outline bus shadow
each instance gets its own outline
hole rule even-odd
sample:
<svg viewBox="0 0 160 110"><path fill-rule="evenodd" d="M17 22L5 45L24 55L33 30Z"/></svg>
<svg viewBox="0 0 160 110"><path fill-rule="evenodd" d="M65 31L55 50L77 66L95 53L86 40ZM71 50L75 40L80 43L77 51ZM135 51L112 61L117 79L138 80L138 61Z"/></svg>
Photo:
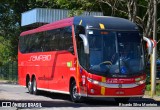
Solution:
<svg viewBox="0 0 160 110"><path fill-rule="evenodd" d="M99 107L116 106L129 106L126 104L131 104L131 105L136 107L141 106L143 105L141 104L145 104L152 107L153 106L160 106L160 101L157 101L153 99L147 98L132 98L128 101L130 102L125 103L121 103L115 102L114 98L87 98L86 100L86 97L82 103L76 103L72 102L69 95L62 94L58 93L53 93L44 91L40 91L39 94L41 96L47 97L53 99L53 100L53 102L57 101L56 103L61 103L60 104L56 104L56 108L57 107L59 106L60 107L75 107L73 106L78 107ZM44 102L44 106L48 106L50 105L46 105ZM58 102L60 101L59 100L64 100L62 101ZM54 100L54 99L58 99L56 100ZM51 101L50 103L52 103ZM54 106L55 106L55 105L52 105ZM151 105L152 104L154 105Z"/></svg>
<svg viewBox="0 0 160 110"><path fill-rule="evenodd" d="M41 96L48 97L46 98L56 99L68 101L72 101L70 100L70 96L65 94L56 93L44 91L38 91L38 95Z"/></svg>
<svg viewBox="0 0 160 110"><path fill-rule="evenodd" d="M86 102L87 105L94 106L95 103L95 106L115 106L130 107L144 107L142 106L147 107L153 107L160 106L160 101L157 101L153 99L147 98L132 98L127 102L126 103L122 102L115 102L114 98L109 98L111 99L106 98L94 99L94 98Z"/></svg>

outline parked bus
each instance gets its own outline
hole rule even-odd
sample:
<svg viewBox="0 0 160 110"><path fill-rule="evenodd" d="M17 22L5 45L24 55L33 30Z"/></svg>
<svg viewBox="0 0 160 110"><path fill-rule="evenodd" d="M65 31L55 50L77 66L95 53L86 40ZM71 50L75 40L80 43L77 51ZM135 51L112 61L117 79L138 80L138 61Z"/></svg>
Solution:
<svg viewBox="0 0 160 110"><path fill-rule="evenodd" d="M152 45L151 41L147 38L141 36L137 26L130 21L122 18L114 17L97 16L93 17L85 16L77 16L75 17L69 18L51 23L37 28L32 30L26 31L21 33L19 39L18 64L18 74L19 84L28 88L29 93L33 94L37 94L38 90L41 90L59 93L70 94L72 101L77 102L81 101L85 97L114 97L116 101L127 101L131 97L141 97L144 95L145 87L146 76L145 69L145 56L144 41L148 42L148 52L151 53L152 51Z"/></svg>

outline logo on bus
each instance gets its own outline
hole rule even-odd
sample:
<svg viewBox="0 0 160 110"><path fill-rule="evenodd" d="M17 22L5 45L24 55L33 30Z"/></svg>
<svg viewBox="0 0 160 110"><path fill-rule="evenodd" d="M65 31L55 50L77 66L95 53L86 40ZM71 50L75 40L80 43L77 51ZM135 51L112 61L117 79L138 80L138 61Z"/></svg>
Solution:
<svg viewBox="0 0 160 110"><path fill-rule="evenodd" d="M51 55L40 55L36 56L38 55L34 55L30 57L29 61L50 61L51 59Z"/></svg>

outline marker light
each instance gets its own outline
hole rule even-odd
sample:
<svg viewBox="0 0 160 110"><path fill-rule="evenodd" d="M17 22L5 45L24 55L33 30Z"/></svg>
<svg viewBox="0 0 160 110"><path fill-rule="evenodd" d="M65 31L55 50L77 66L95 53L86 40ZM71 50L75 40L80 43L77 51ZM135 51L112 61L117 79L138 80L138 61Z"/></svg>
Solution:
<svg viewBox="0 0 160 110"><path fill-rule="evenodd" d="M108 32L101 32L101 34L108 34Z"/></svg>

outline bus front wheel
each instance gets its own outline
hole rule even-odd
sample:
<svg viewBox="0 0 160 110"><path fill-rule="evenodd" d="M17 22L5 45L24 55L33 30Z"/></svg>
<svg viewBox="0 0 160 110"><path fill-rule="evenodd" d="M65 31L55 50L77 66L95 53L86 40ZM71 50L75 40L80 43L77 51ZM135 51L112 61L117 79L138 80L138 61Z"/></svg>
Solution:
<svg viewBox="0 0 160 110"><path fill-rule="evenodd" d="M82 101L82 97L78 95L76 83L75 81L72 81L70 91L71 99L72 101L77 103Z"/></svg>

